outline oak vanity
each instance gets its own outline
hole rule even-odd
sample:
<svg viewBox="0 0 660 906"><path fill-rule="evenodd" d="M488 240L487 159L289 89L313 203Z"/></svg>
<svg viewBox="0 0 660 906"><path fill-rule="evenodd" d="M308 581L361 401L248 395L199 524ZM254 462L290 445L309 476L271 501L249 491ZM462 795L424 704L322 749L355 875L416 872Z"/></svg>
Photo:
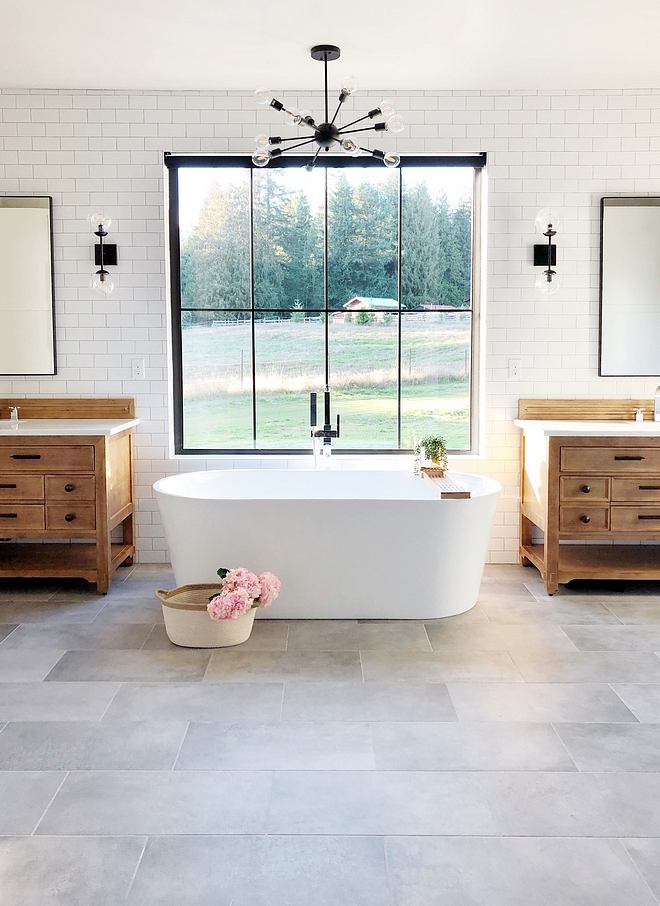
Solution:
<svg viewBox="0 0 660 906"><path fill-rule="evenodd" d="M0 577L79 577L95 583L100 593L107 593L114 572L120 564L132 563L135 554L132 447L132 432L138 421L134 416L134 399L0 399L0 413L9 416L10 407L19 406L19 421L0 420ZM113 539L113 530L122 535Z"/></svg>
<svg viewBox="0 0 660 906"><path fill-rule="evenodd" d="M522 429L521 528L520 557L524 566L535 565L540 571L548 594L554 594L559 586L574 579L660 579L660 422L633 420L633 408L644 408L649 415L654 409L649 400L520 400L516 425ZM543 533L542 540L534 536Z"/></svg>

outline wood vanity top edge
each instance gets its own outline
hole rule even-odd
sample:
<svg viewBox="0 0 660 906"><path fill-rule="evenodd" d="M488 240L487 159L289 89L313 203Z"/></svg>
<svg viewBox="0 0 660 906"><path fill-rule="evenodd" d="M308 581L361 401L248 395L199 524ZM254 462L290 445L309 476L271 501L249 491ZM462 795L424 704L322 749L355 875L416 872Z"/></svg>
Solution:
<svg viewBox="0 0 660 906"><path fill-rule="evenodd" d="M634 419L634 408L644 408L645 421L653 420L654 400L650 399L522 399L518 400L518 418L527 420L596 421L630 421Z"/></svg>
<svg viewBox="0 0 660 906"><path fill-rule="evenodd" d="M130 397L118 398L15 398L0 398L0 418L8 417L9 408L19 406L19 419L135 419L135 399Z"/></svg>

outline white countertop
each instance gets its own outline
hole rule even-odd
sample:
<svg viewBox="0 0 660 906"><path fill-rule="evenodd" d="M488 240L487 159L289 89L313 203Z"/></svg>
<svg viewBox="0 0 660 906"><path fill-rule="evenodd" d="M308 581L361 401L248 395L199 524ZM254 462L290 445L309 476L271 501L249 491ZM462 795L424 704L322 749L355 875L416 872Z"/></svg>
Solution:
<svg viewBox="0 0 660 906"><path fill-rule="evenodd" d="M515 419L514 424L527 432L532 431L539 431L545 436L608 436L647 437L660 436L660 422L646 420L642 422L630 421L555 420Z"/></svg>
<svg viewBox="0 0 660 906"><path fill-rule="evenodd" d="M78 419L58 418L60 419L19 419L18 423L13 423L8 419L0 420L0 436L109 436L114 435L139 424L139 419L96 419L92 418Z"/></svg>

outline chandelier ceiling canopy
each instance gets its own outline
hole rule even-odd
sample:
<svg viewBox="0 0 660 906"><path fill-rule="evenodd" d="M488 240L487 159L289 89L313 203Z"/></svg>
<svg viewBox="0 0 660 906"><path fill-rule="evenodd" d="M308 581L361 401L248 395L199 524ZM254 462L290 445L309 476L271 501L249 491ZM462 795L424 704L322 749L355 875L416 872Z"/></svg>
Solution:
<svg viewBox="0 0 660 906"><path fill-rule="evenodd" d="M255 166L264 167L284 153L308 146L314 153L306 165L308 172L313 169L320 153L339 145L344 153L357 157L366 154L381 160L388 167L397 167L401 161L397 153L362 147L351 137L357 133L373 131L399 133L404 129L404 120L395 110L391 100L383 100L380 105L362 116L340 127L338 118L345 100L358 89L355 77L347 76L342 80L336 109L331 120L329 110L328 63L341 57L339 47L332 45L317 45L311 48L311 58L324 63L324 121L318 124L311 111L286 108L284 104L273 97L268 89L260 88L255 91L255 98L260 105L273 107L276 111L283 111L288 124L306 127L312 136L300 141L301 136L285 137L260 134L255 137L255 149L252 159ZM368 120L374 120L384 118L372 125L359 125Z"/></svg>

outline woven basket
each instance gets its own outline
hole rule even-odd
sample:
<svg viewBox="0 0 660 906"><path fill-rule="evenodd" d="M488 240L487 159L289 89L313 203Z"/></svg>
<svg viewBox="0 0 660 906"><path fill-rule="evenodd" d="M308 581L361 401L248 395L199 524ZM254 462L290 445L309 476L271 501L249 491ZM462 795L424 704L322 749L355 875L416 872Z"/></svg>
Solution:
<svg viewBox="0 0 660 906"><path fill-rule="evenodd" d="M168 591L159 589L154 593L162 604L166 632L170 641L179 646L197 648L214 648L234 646L245 642L249 637L252 629L255 613L254 607L247 613L234 619L214 620L208 614L207 607L210 598L220 592L222 586L218 583L185 585Z"/></svg>

